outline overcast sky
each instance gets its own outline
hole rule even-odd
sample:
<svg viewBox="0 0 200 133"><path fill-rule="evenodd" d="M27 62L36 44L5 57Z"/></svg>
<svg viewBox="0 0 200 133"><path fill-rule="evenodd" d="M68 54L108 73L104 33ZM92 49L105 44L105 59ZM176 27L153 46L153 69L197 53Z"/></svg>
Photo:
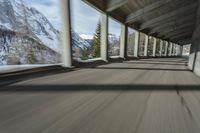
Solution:
<svg viewBox="0 0 200 133"><path fill-rule="evenodd" d="M100 13L86 4L80 0L71 0L72 26L74 31L78 33L80 35L84 34L85 35L92 36L95 32L96 26L100 18ZM26 0L26 1L30 6L34 7L45 15L48 19L54 26L56 28L59 30L61 26L60 14L59 7L59 0ZM116 34L118 37L120 34L120 24L110 20L109 23L110 27L109 28L109 33Z"/></svg>
<svg viewBox="0 0 200 133"><path fill-rule="evenodd" d="M35 8L40 11L43 15L47 17L48 20L52 23L55 28L59 30L61 26L60 14L59 7L60 5L59 0L24 0L28 5Z"/></svg>

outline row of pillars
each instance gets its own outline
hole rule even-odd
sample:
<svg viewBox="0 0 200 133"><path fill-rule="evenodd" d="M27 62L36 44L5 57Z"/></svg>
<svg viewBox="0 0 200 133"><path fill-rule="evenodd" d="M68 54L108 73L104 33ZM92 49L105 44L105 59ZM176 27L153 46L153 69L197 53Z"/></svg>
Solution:
<svg viewBox="0 0 200 133"><path fill-rule="evenodd" d="M152 37L153 39L153 52L151 56L154 57L158 56L159 57L177 56L181 56L182 54L182 46L179 45L171 42L166 41L159 39L160 43L159 52L159 54L156 54L156 49L158 45L157 42L157 38ZM135 38L134 53L134 57L139 57L139 56L138 52L139 53L138 49L140 44L139 41L140 36L140 32L137 32L136 30L135 34ZM151 55L148 55L149 38L151 36L145 35L145 40L144 51L144 55L142 56L147 57ZM165 43L165 48L164 45L164 41Z"/></svg>
<svg viewBox="0 0 200 133"><path fill-rule="evenodd" d="M62 0L61 6L62 12L62 23L63 21L62 28L62 46L63 44L62 51L63 49L62 53L63 65L65 67L71 67L72 65L72 50L71 31L71 26L70 7L70 0ZM102 13L101 20L101 48L100 46L101 54L101 59L104 61L108 61L108 15ZM181 50L177 50L182 48L178 45L171 42L167 42L167 44L165 48L165 52L163 55L163 40L160 40L160 45L159 56L177 56L181 54ZM127 57L127 53L126 51L127 47L128 31L128 26L123 24L122 23L121 29L120 48L120 58L125 58ZM134 50L134 57L139 57L138 52L139 54L139 43L140 33L136 31L135 35ZM148 53L149 37L148 35L145 35L145 41L144 56L148 57ZM153 48L153 57L157 57L156 56L157 38L152 38L154 39Z"/></svg>

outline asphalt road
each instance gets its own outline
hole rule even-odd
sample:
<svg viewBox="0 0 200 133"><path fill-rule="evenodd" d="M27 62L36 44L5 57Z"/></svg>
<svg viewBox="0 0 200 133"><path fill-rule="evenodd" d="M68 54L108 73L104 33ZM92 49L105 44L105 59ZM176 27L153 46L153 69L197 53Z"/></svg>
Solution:
<svg viewBox="0 0 200 133"><path fill-rule="evenodd" d="M1 88L0 95L0 133L200 133L200 90L200 78L188 70L184 59L181 58L165 59L145 59L138 61L126 61L123 63L113 63L93 68L85 68L74 71L29 79L16 83L7 87Z"/></svg>

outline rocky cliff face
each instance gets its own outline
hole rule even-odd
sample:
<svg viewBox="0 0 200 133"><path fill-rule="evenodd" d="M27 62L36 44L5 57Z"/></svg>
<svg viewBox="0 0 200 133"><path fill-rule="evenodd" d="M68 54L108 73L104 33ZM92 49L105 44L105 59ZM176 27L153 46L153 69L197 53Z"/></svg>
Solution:
<svg viewBox="0 0 200 133"><path fill-rule="evenodd" d="M60 59L55 59L60 56L59 51L60 53L59 33L51 24L44 15L35 9L27 6L19 0L0 0L0 57L0 64L27 64L32 63L30 64L41 63L56 63L60 61Z"/></svg>
<svg viewBox="0 0 200 133"><path fill-rule="evenodd" d="M0 30L0 44L2 44L4 45L0 45L0 64L8 65L17 64L45 64L56 63L60 62L60 54L53 50L47 47L43 44L38 42L37 40L32 37L28 35L22 35L12 31L5 31Z"/></svg>
<svg viewBox="0 0 200 133"><path fill-rule="evenodd" d="M58 63L60 62L61 45L60 40L60 32L56 29L53 26L44 15L34 8L30 7L21 0L0 0L0 59L0 65L13 64L23 64ZM81 38L77 33L72 31L72 35L73 53L74 58L80 58L83 51L87 50L92 46L89 42Z"/></svg>

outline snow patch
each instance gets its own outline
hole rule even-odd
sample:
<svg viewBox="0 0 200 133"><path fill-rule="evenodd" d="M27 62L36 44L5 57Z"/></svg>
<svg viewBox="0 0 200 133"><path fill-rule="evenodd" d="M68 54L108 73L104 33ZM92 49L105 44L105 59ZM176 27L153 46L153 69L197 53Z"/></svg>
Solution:
<svg viewBox="0 0 200 133"><path fill-rule="evenodd" d="M92 40L94 36L92 35L81 34L80 37L83 39L89 40L87 39Z"/></svg>

